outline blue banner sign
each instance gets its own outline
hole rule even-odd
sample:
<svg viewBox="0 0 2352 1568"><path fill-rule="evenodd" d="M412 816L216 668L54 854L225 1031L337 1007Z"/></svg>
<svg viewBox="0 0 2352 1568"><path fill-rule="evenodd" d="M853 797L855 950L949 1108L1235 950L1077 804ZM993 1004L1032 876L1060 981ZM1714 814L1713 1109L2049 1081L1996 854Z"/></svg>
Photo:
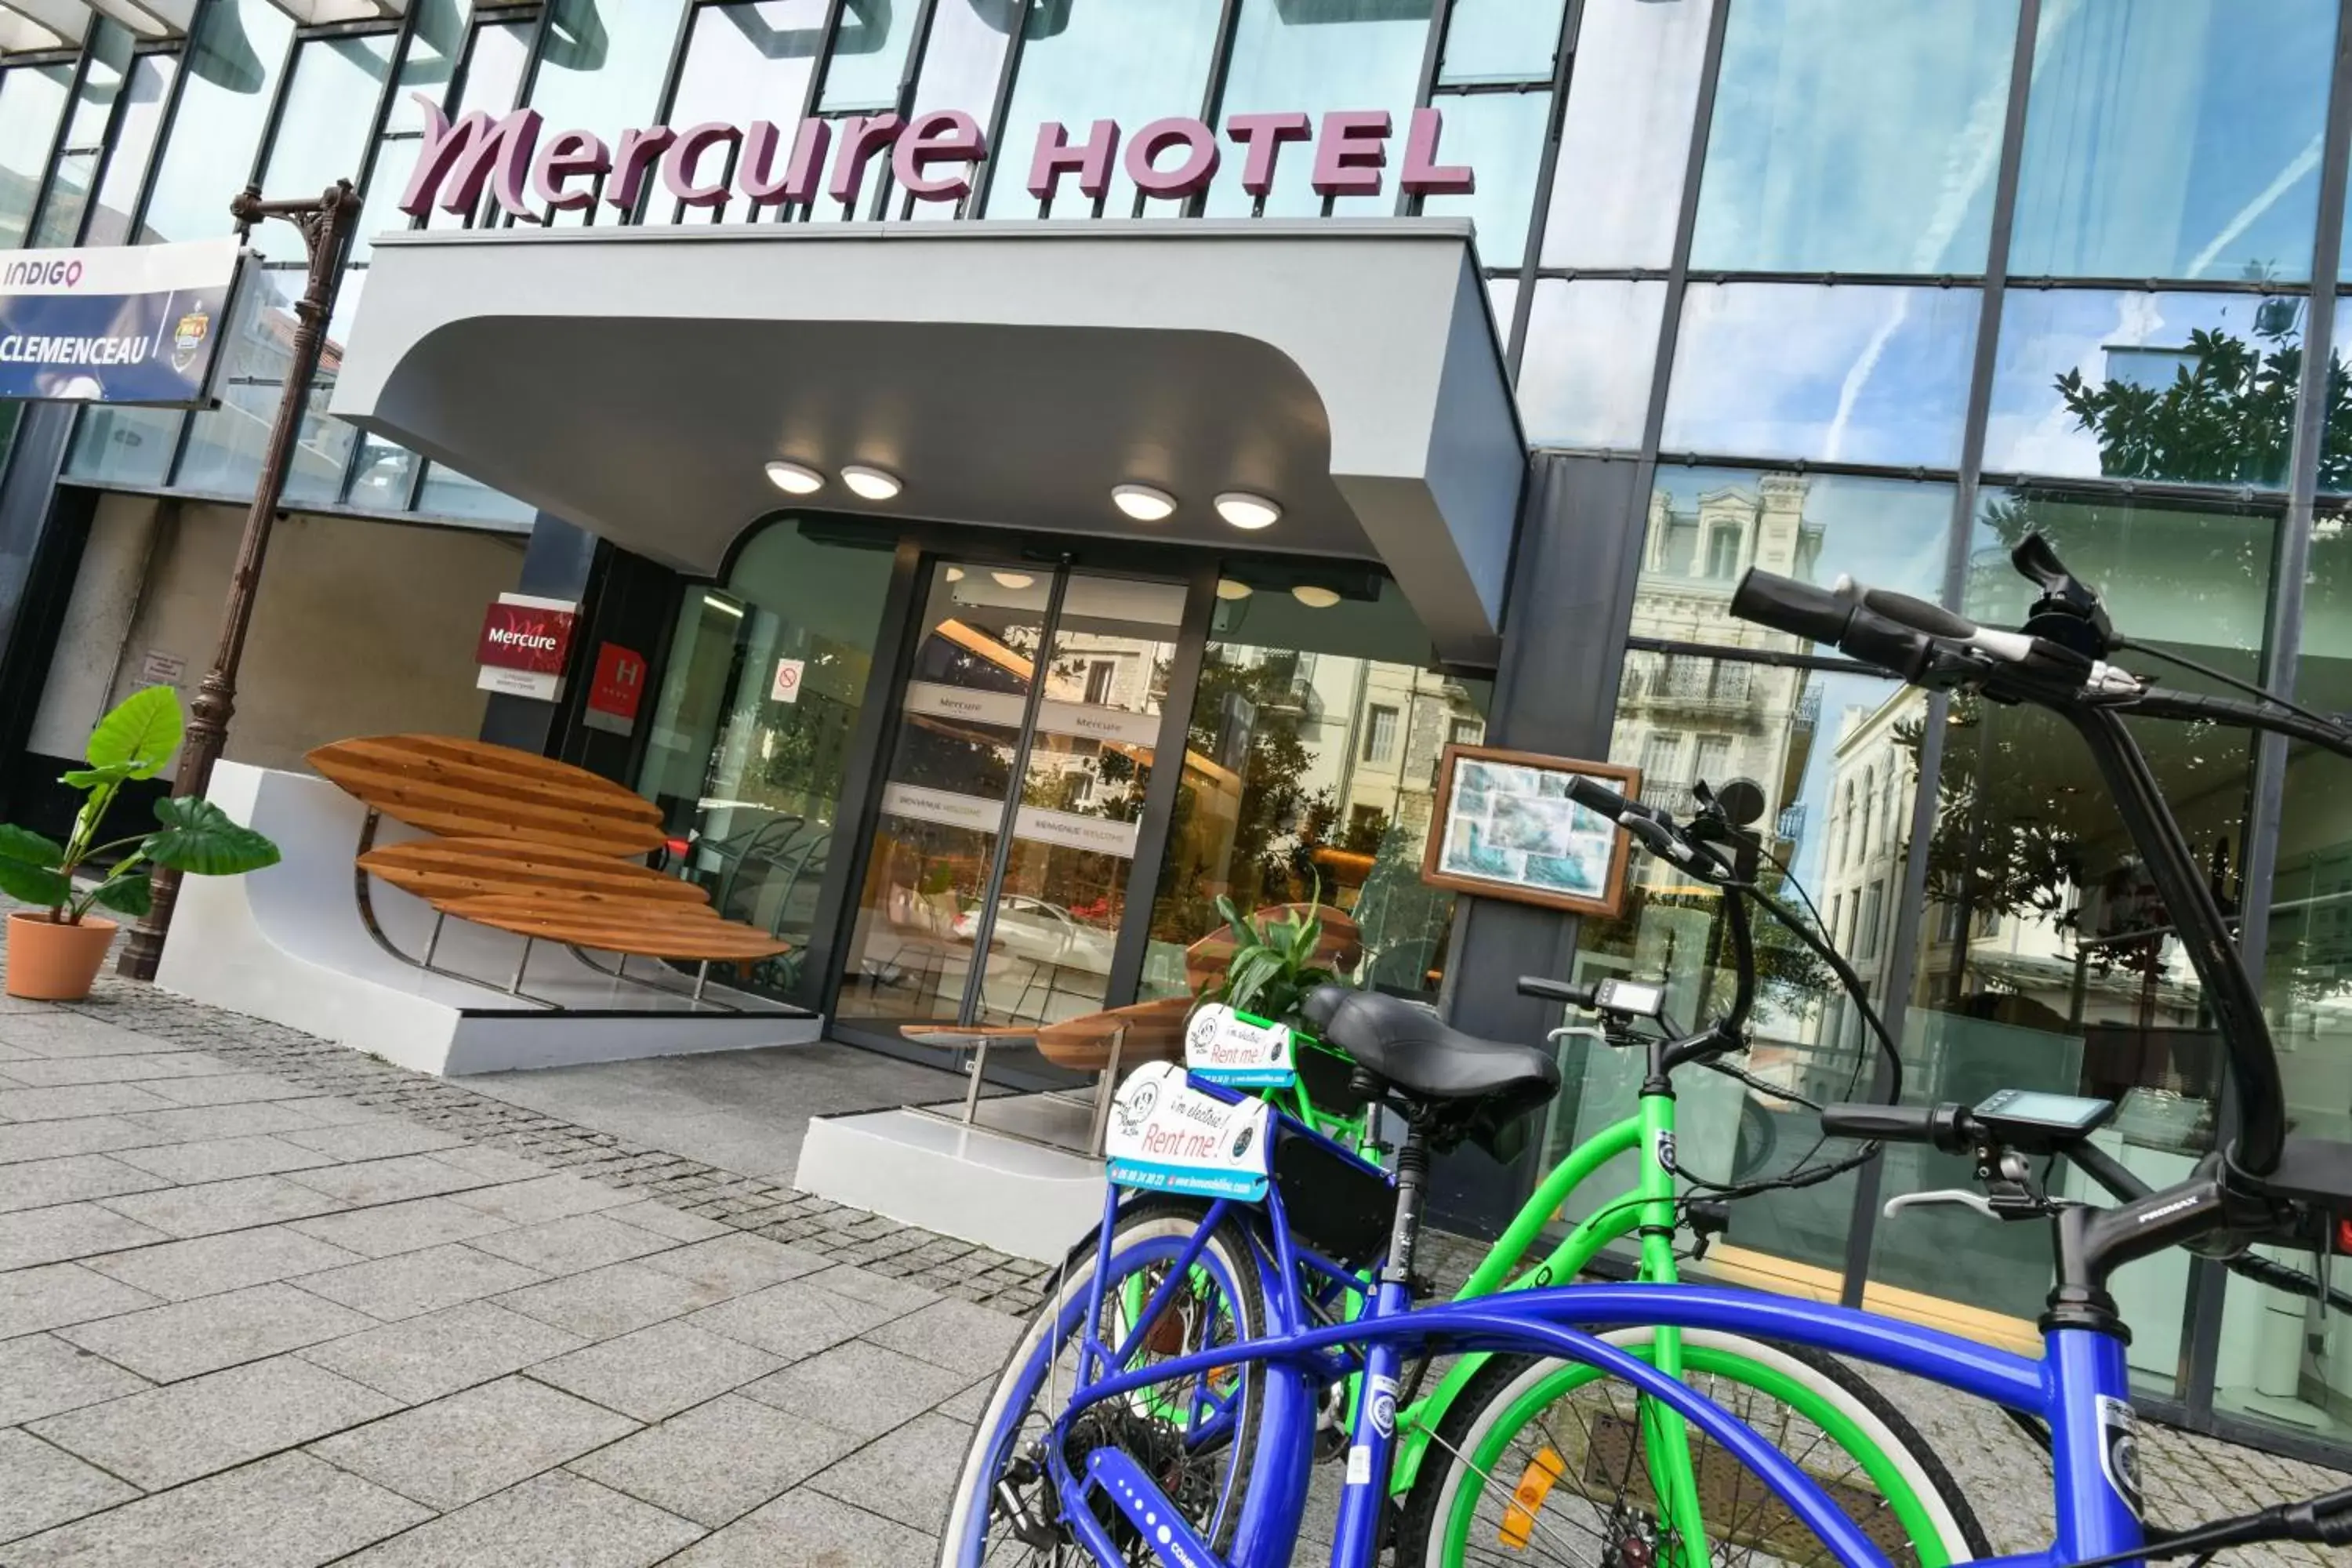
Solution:
<svg viewBox="0 0 2352 1568"><path fill-rule="evenodd" d="M226 323L242 247L236 237L181 244L0 252L0 398L201 406L208 404L210 380Z"/></svg>

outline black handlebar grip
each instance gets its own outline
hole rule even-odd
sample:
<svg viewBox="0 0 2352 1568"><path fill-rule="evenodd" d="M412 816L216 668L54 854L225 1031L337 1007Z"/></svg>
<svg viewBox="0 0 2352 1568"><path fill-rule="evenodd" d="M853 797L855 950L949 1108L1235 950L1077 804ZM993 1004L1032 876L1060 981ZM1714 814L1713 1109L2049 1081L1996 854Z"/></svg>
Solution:
<svg viewBox="0 0 2352 1568"><path fill-rule="evenodd" d="M1823 1131L1832 1135L1882 1142L1932 1142L1937 1111L1933 1107L1866 1103L1834 1103L1823 1107L1820 1117Z"/></svg>
<svg viewBox="0 0 2352 1568"><path fill-rule="evenodd" d="M1568 788L1570 800L1589 810L1604 816L1613 823L1622 818L1631 805L1624 796L1587 776L1580 774L1571 776Z"/></svg>
<svg viewBox="0 0 2352 1568"><path fill-rule="evenodd" d="M1874 613L1905 626L1933 636L1965 640L1975 637L1980 629L1978 624L1936 605L1893 591L1859 584L1849 578L1840 578L1838 588L1841 596L1852 599Z"/></svg>
<svg viewBox="0 0 2352 1568"><path fill-rule="evenodd" d="M1593 985L1579 986L1546 977L1524 975L1517 980L1517 988L1520 994L1558 1002L1572 1007L1588 1009L1592 1006L1597 988Z"/></svg>
<svg viewBox="0 0 2352 1568"><path fill-rule="evenodd" d="M1752 568L1743 575L1729 602L1732 614L1738 618L1817 642L1837 644L1844 635L1855 611L1855 604L1826 589Z"/></svg>

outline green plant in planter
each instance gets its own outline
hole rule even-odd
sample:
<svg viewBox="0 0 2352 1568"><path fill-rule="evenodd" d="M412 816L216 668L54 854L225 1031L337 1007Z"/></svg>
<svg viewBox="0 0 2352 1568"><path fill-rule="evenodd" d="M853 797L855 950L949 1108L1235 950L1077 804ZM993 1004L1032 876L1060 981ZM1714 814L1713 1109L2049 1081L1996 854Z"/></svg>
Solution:
<svg viewBox="0 0 2352 1568"><path fill-rule="evenodd" d="M216 806L198 797L161 798L154 807L159 829L100 843L95 835L124 784L156 777L182 739L184 721L177 693L166 685L138 689L101 719L87 743L86 767L63 773L60 782L82 791L85 797L68 841L62 845L21 826L0 825L0 890L26 902L47 906L53 922L79 925L95 906L137 917L150 909L150 870L154 865L198 875L236 875L277 863L280 851L268 837L232 820ZM98 880L79 889L73 879L78 869L121 851Z"/></svg>
<svg viewBox="0 0 2352 1568"><path fill-rule="evenodd" d="M1300 1010L1306 996L1319 986L1339 979L1334 972L1313 962L1321 935L1321 920L1310 913L1295 913L1262 921L1242 914L1228 897L1220 894L1214 904L1234 933L1236 948L1223 974L1202 992L1198 1004L1221 1003L1257 1018L1302 1029L1307 1026ZM1320 908L1318 883L1307 909Z"/></svg>

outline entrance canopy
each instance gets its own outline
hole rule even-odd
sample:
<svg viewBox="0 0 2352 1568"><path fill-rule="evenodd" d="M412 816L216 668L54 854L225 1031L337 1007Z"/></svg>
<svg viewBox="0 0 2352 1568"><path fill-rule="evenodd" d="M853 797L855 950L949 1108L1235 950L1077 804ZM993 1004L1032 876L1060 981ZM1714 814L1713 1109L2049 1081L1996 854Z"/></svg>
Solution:
<svg viewBox="0 0 2352 1568"><path fill-rule="evenodd" d="M997 526L1381 562L1393 574L1446 658L1491 660L1526 451L1465 224L1455 219L1302 223L925 223L422 232L381 237L341 369L332 412L635 551L688 572L712 573L743 529L786 501L763 472L779 457L837 476L846 463L882 468L905 486L891 500L869 503L833 482L795 504ZM1264 531L1243 532L1220 519L1213 498L1233 489L1274 499L1283 516ZM1144 524L1114 508L1112 487L1131 481L1174 494L1175 515Z"/></svg>

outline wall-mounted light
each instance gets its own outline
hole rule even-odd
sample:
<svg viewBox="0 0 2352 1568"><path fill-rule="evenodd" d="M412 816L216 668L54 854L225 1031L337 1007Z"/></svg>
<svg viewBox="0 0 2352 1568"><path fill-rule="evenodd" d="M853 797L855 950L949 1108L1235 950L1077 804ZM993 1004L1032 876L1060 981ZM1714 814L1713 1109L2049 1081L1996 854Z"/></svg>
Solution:
<svg viewBox="0 0 2352 1568"><path fill-rule="evenodd" d="M1255 531L1269 527L1280 518L1283 510L1277 503L1268 499L1247 492L1229 491L1217 495L1214 504L1219 515L1231 525L1244 530Z"/></svg>
<svg viewBox="0 0 2352 1568"><path fill-rule="evenodd" d="M860 498L876 501L889 500L900 493L903 485L897 477L877 468L854 464L845 466L840 471L841 479L850 490Z"/></svg>
<svg viewBox="0 0 2352 1568"><path fill-rule="evenodd" d="M991 574L992 579L1004 588L1017 590L1025 589L1034 585L1035 579L1030 574L1013 572L997 571Z"/></svg>
<svg viewBox="0 0 2352 1568"><path fill-rule="evenodd" d="M1341 594L1326 586L1312 584L1299 584L1291 590L1293 597L1302 605L1311 608L1322 608L1333 606L1340 601Z"/></svg>
<svg viewBox="0 0 2352 1568"><path fill-rule="evenodd" d="M1113 487L1112 498L1118 510L1129 518L1144 522L1155 522L1165 520L1176 510L1176 500L1171 494L1151 486L1137 483L1123 483Z"/></svg>
<svg viewBox="0 0 2352 1568"><path fill-rule="evenodd" d="M765 464L766 475L779 489L793 495L808 495L822 489L825 482L824 475L815 468L795 462L782 459L772 459Z"/></svg>
<svg viewBox="0 0 2352 1568"><path fill-rule="evenodd" d="M1234 579L1221 577L1216 585L1216 595L1221 600L1237 601L1250 597L1254 591L1250 584Z"/></svg>

